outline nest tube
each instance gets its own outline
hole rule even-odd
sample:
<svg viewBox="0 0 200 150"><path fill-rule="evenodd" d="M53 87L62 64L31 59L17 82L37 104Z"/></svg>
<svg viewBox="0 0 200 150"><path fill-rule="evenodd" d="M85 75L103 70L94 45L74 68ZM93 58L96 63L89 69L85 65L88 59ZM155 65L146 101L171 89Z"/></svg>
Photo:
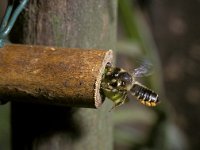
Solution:
<svg viewBox="0 0 200 150"><path fill-rule="evenodd" d="M61 48L41 46L24 45L10 44L3 47L0 52L0 96L1 102L8 101L18 101L49 104L58 105L64 105L74 107L79 107L96 108L100 107L104 100L100 92L102 75L103 75L105 67L108 62L112 62L113 57L112 50L83 49L75 48Z"/></svg>

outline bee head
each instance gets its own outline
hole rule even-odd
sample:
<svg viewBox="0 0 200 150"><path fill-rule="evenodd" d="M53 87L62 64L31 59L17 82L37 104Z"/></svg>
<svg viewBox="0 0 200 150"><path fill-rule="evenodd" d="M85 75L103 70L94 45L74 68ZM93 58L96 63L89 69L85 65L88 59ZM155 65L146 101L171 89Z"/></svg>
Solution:
<svg viewBox="0 0 200 150"><path fill-rule="evenodd" d="M116 71L112 76L111 85L112 87L117 89L120 90L126 90L130 89L130 88L132 84L132 76L127 72L120 70L120 71L116 73Z"/></svg>
<svg viewBox="0 0 200 150"><path fill-rule="evenodd" d="M129 90L131 88L133 79L131 75L127 72L121 68L107 67L107 71L105 75L104 80L108 83L106 88L107 88L114 91L123 90Z"/></svg>
<svg viewBox="0 0 200 150"><path fill-rule="evenodd" d="M120 74L119 72L118 79L118 86L120 86L126 88L127 88L132 85L132 76L127 72L121 72Z"/></svg>

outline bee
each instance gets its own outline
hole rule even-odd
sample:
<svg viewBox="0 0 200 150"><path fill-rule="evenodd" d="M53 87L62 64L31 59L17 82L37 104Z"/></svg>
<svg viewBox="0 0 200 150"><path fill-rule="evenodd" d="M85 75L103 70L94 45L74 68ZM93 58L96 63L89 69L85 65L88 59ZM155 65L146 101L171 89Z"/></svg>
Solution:
<svg viewBox="0 0 200 150"><path fill-rule="evenodd" d="M134 96L143 104L147 106L155 106L159 103L158 94L157 94L153 91L135 80L135 78L143 76L147 73L148 67L147 65L142 65L138 68L134 69L134 72L131 74L121 68L115 67L112 66L109 62L106 66L105 71L101 84L101 88L103 92L104 96L105 96L114 102L114 105L112 109L117 107L127 102L128 101L127 96L129 91L133 96Z"/></svg>

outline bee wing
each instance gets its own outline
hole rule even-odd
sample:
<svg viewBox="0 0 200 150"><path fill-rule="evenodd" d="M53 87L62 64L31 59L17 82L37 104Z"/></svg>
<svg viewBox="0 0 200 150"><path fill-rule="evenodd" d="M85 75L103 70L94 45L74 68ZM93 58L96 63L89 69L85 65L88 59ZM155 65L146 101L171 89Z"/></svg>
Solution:
<svg viewBox="0 0 200 150"><path fill-rule="evenodd" d="M143 62L138 68L134 69L132 73L134 77L142 77L151 75L153 71L153 65L150 61L146 60L143 61Z"/></svg>

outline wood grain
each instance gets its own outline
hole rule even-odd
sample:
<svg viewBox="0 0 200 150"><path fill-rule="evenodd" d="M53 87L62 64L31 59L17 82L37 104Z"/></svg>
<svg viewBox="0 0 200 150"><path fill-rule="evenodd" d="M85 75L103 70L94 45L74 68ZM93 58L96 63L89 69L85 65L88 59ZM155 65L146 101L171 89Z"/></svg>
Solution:
<svg viewBox="0 0 200 150"><path fill-rule="evenodd" d="M89 107L98 108L102 104L103 100L100 94L100 87L101 79L106 63L111 61L112 57L112 51L88 49L63 48L47 47L43 46L21 45L6 45L0 52L0 93L1 99L16 100L21 100L35 102L40 103L63 104L68 106L72 106ZM31 97L29 98L22 98L20 97Z"/></svg>

